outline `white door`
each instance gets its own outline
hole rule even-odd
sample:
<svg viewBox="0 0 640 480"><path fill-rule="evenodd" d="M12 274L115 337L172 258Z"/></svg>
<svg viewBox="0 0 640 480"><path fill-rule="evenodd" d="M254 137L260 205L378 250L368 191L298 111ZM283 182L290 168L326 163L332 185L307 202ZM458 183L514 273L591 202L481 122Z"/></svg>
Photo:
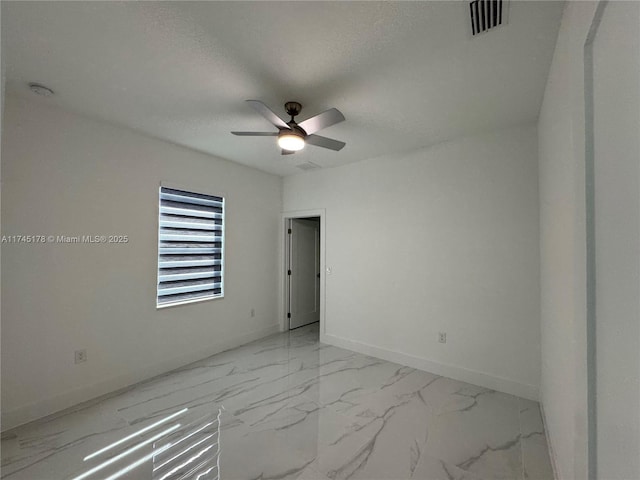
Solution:
<svg viewBox="0 0 640 480"><path fill-rule="evenodd" d="M319 220L313 219L292 219L290 226L290 253L289 274L290 329L295 328L319 321L320 311L320 272L319 267L320 251Z"/></svg>
<svg viewBox="0 0 640 480"><path fill-rule="evenodd" d="M632 1L612 1L605 5L592 43L593 73L593 122L595 273L596 441L597 479L640 479L640 182L640 3Z"/></svg>

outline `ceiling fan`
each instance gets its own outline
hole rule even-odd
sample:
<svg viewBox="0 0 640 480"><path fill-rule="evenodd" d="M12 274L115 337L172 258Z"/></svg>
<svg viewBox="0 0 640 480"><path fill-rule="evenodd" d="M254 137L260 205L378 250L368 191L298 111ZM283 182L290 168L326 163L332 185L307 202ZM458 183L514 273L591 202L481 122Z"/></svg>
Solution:
<svg viewBox="0 0 640 480"><path fill-rule="evenodd" d="M316 132L345 120L343 114L334 107L297 124L294 118L300 113L302 107L300 103L291 101L285 103L285 111L292 117L288 123L284 121L263 103L257 100L245 101L261 114L278 129L278 132L243 132L233 131L232 134L240 136L275 136L280 147L282 155L292 154L304 148L308 144L337 151L341 150L346 144L340 141L317 135Z"/></svg>

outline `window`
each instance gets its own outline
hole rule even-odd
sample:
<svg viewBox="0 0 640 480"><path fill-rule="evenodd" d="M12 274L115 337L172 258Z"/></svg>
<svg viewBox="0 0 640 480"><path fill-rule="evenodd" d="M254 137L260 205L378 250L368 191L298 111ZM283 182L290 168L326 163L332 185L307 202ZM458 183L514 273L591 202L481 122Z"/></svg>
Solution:
<svg viewBox="0 0 640 480"><path fill-rule="evenodd" d="M224 199L220 197L195 193L160 186L159 199L159 229L157 307L162 307L204 300L223 296L224 253Z"/></svg>

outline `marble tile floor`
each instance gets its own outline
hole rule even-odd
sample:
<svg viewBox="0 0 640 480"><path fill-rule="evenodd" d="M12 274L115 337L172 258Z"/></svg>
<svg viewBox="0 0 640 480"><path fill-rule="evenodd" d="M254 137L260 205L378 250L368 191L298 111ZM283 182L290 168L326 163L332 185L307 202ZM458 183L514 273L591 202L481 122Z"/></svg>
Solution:
<svg viewBox="0 0 640 480"><path fill-rule="evenodd" d="M492 479L549 480L553 477L538 403L320 343L317 324L265 338L211 357L131 387L118 394L87 403L51 417L6 432L2 439L1 479L40 480L74 479L86 469L82 458L187 408L190 416L211 415L221 409L220 456L220 479L298 479L317 480L360 479L487 480ZM152 479L151 469L143 466L129 472L125 479ZM86 480L105 478L95 475Z"/></svg>

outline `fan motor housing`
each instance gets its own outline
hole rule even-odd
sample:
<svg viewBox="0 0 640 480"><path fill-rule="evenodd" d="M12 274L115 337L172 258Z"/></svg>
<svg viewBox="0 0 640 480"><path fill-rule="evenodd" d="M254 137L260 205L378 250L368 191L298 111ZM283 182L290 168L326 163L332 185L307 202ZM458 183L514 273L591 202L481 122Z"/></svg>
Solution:
<svg viewBox="0 0 640 480"><path fill-rule="evenodd" d="M292 120L292 121L288 123L288 124L290 128L289 130L285 129L280 129L280 134L284 133L288 133L299 136L303 138L307 137L307 133Z"/></svg>

